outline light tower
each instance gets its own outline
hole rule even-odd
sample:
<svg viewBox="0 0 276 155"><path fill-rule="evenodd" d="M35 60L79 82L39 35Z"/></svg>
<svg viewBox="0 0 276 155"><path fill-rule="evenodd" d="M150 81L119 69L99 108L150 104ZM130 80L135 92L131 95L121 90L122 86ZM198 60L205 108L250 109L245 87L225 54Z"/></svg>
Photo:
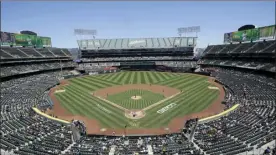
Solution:
<svg viewBox="0 0 276 155"><path fill-rule="evenodd" d="M192 26L190 27L182 27L177 29L178 33L180 37L184 34L184 37L197 37L197 35L200 31L200 26Z"/></svg>
<svg viewBox="0 0 276 155"><path fill-rule="evenodd" d="M74 29L74 34L77 40L77 41L79 48L79 49L83 49L87 49L87 48L89 44L89 40L95 39L97 34L97 30L93 29ZM80 56L80 50L79 51L78 55L80 58L81 54Z"/></svg>
<svg viewBox="0 0 276 155"><path fill-rule="evenodd" d="M193 26L189 27L182 27L177 29L179 37L182 37L180 36L184 35L184 37L188 37L187 42L188 46L193 47L194 55L195 57L195 51L197 43L197 40L198 34L200 31L200 26Z"/></svg>

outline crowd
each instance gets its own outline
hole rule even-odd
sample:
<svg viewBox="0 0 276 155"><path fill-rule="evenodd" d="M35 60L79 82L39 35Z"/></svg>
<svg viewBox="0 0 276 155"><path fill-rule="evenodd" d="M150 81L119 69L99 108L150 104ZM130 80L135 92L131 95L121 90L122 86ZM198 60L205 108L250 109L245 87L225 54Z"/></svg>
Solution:
<svg viewBox="0 0 276 155"><path fill-rule="evenodd" d="M228 95L229 97L226 103L231 105L240 104L240 108L232 113L215 121L198 125L195 136L195 141L203 150L209 154L236 154L247 151L252 151L259 148L263 145L275 140L276 130L275 126L276 124L276 96L275 92L276 90L275 79L268 78L259 75L226 69L216 68L216 71L212 75L221 82L228 86L231 90Z"/></svg>
<svg viewBox="0 0 276 155"><path fill-rule="evenodd" d="M65 68L74 68L75 66L76 65L72 62L74 61L67 61L65 62L50 62L35 64L23 64L18 65L6 66L1 67L1 77L10 76L14 75L27 73L31 72L35 72L40 71L49 70Z"/></svg>
<svg viewBox="0 0 276 155"><path fill-rule="evenodd" d="M59 154L72 143L71 136L69 128L61 124L49 120L34 113L31 108L35 106L40 108L53 106L48 97L47 90L59 83L60 72L50 72L52 73L47 73L29 76L2 82L1 83L1 149L13 154L13 153L22 155L26 154ZM65 73L69 71L64 71Z"/></svg>
<svg viewBox="0 0 276 155"><path fill-rule="evenodd" d="M75 144L71 148L66 154L85 154L89 155L96 154L116 154L114 155L121 154L125 155L127 154L132 155L137 154L141 155L156 154L164 154L168 155L175 154L190 154L199 155L204 154L198 149L196 149L193 143L189 142L187 138L181 133L179 134L170 134L162 136L154 136L132 137L82 137L82 139Z"/></svg>
<svg viewBox="0 0 276 155"><path fill-rule="evenodd" d="M7 120L19 117L20 116L27 112L30 108L31 107L39 103L40 106L46 105L48 104L48 100L43 100L44 92L59 83L58 79L60 75L60 72L54 72L50 73L47 73L29 76L11 80L3 82L1 82L1 120ZM67 71L63 72L66 73Z"/></svg>

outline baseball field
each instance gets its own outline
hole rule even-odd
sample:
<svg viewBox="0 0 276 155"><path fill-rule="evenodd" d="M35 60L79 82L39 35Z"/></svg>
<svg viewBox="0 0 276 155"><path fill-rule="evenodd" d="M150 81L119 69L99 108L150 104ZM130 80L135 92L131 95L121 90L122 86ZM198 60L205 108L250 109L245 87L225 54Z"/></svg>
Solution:
<svg viewBox="0 0 276 155"><path fill-rule="evenodd" d="M52 113L59 118L68 120L73 119L80 119L84 121L88 129L91 133L102 132L109 132L113 131L120 132L127 129L134 132L143 131L155 131L159 133L163 130L175 131L182 127L187 119L197 117L201 118L216 114L222 111L223 107L220 103L223 100L224 92L221 86L213 81L210 77L193 74L161 72L137 71L127 71L125 72L113 73L89 76L85 76L62 81L58 87L52 89L50 95L54 103L54 107Z"/></svg>

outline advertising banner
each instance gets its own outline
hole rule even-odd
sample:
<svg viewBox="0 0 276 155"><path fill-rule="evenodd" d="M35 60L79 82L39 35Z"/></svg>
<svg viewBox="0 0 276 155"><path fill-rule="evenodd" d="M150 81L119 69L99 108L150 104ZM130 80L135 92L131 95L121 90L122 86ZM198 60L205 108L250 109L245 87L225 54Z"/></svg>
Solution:
<svg viewBox="0 0 276 155"><path fill-rule="evenodd" d="M1 32L1 45L5 46L9 46L11 45L16 46L20 46L31 47L35 46L39 48L46 47L52 47L51 42L51 38L49 37L44 37L33 35L22 34L18 34L6 32Z"/></svg>
<svg viewBox="0 0 276 155"><path fill-rule="evenodd" d="M47 37L40 37L42 41L42 46L45 47L52 47L51 42L51 38Z"/></svg>
<svg viewBox="0 0 276 155"><path fill-rule="evenodd" d="M259 28L255 28L257 29L253 29L249 30L249 37L247 39L248 41L252 41L250 40L254 41L259 40L260 36L260 33Z"/></svg>
<svg viewBox="0 0 276 155"><path fill-rule="evenodd" d="M260 29L260 38L261 40L266 39L274 39L275 33L275 27L273 24L272 26L262 27Z"/></svg>
<svg viewBox="0 0 276 155"><path fill-rule="evenodd" d="M15 39L14 38L14 34L6 32L1 32L1 45L6 46L14 45Z"/></svg>
<svg viewBox="0 0 276 155"><path fill-rule="evenodd" d="M33 35L20 34L16 34L14 35L15 41L16 46L27 46L25 47L32 46L36 46L36 44L37 36Z"/></svg>
<svg viewBox="0 0 276 155"><path fill-rule="evenodd" d="M237 42L247 42L252 40L253 41L268 39L275 39L275 25L271 25L271 26L262 27L248 30L240 31L233 32L227 33L224 34L224 43Z"/></svg>
<svg viewBox="0 0 276 155"><path fill-rule="evenodd" d="M237 31L232 33L232 42L243 42L250 41L252 41L250 40L255 41L259 39L259 29L252 29L248 30L242 31Z"/></svg>
<svg viewBox="0 0 276 155"><path fill-rule="evenodd" d="M43 37L37 36L36 41L36 47L38 48L42 48L43 47L43 43L42 38Z"/></svg>
<svg viewBox="0 0 276 155"><path fill-rule="evenodd" d="M232 36L231 41L234 42L238 42L242 40L243 38L243 31L238 31L236 32L232 32Z"/></svg>

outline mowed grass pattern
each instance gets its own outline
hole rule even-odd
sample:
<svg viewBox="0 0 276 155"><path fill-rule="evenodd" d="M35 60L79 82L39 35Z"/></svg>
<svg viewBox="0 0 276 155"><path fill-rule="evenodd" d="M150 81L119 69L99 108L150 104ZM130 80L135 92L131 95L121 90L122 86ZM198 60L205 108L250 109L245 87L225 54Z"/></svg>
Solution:
<svg viewBox="0 0 276 155"><path fill-rule="evenodd" d="M208 89L208 86L213 86L207 82L209 78L192 74L179 73L155 72L140 71L138 72L125 72L105 74L75 78L70 80L70 85L64 86L65 92L63 93L56 93L55 95L62 105L64 107L73 114L87 116L85 117L96 119L100 122L101 126L107 128L123 128L127 123L130 128L154 128L167 126L168 124L174 117L183 116L190 113L199 112L203 110L217 98L219 94L219 90L214 90ZM183 93L173 98L166 101L161 104L146 111L146 116L143 118L135 122L136 126L131 127L134 121L126 118L124 115L124 111L114 107L107 103L91 95L91 92L103 88L117 85L132 84L150 84L163 85L183 90ZM156 112L170 103L175 103L176 106L161 114ZM151 103L145 102L140 104L141 108ZM134 107L127 107L133 110L133 108L137 109L137 106L131 105ZM126 101L123 105L126 106L130 104ZM106 113L107 109L110 113Z"/></svg>
<svg viewBox="0 0 276 155"><path fill-rule="evenodd" d="M135 90L130 90L116 94L112 95L110 95L106 98L110 101L128 109L142 109L165 98L162 94L153 93L153 92L145 90L137 90L133 89ZM136 96L135 95L143 97L142 98L138 100L134 100L130 98L133 96Z"/></svg>

